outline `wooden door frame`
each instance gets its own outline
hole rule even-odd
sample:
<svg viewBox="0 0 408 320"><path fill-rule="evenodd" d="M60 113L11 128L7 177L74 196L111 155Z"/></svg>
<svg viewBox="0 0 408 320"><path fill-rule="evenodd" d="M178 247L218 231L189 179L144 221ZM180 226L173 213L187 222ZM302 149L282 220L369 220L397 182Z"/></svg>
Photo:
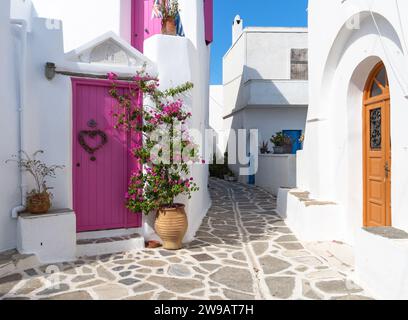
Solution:
<svg viewBox="0 0 408 320"><path fill-rule="evenodd" d="M363 123L362 127L363 131L362 135L363 143L363 185L363 221L364 227L369 227L368 222L368 205L367 207L368 196L367 192L368 188L368 177L367 173L368 159L367 151L369 140L367 136L368 132L366 117L367 118L366 107L375 104L382 103L384 107L386 120L385 126L386 130L385 135L389 140L391 136L390 125L391 127L390 110L391 105L390 102L390 92L388 87L384 90L383 94L374 97L370 97L371 89L377 75L380 70L385 67L383 62L379 62L371 71L367 79L363 96L362 119ZM386 209L386 221L385 226L392 226L391 197L391 176L387 182L385 197ZM385 155L386 159L390 159L389 166L392 167L391 146L385 150Z"/></svg>

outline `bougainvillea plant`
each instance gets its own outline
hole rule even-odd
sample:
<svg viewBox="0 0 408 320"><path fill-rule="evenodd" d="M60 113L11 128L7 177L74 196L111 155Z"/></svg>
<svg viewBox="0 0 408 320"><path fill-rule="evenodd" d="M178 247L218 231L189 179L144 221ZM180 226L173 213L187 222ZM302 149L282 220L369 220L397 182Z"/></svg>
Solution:
<svg viewBox="0 0 408 320"><path fill-rule="evenodd" d="M142 212L146 215L156 209L175 206L175 198L179 195L185 195L190 199L192 194L199 189L190 174L190 165L194 164L199 162L198 147L190 136L187 124L192 114L185 109L183 102L179 97L193 88L193 83L186 83L180 86L163 91L159 90L159 79L148 75L144 72L139 72L129 84L129 89L125 90L118 89L118 76L110 72L107 77L113 82L109 92L117 102L112 113L115 120L115 128L130 133L133 140L137 140L137 136L141 137L138 143L134 143L132 154L136 162L142 165L140 169L133 172L130 179L126 196L126 205L129 210L135 213Z"/></svg>

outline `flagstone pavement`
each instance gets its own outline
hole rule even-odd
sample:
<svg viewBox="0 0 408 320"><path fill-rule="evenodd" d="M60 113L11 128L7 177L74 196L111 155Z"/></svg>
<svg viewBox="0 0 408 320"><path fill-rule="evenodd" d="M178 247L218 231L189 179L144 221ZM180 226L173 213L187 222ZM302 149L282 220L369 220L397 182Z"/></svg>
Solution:
<svg viewBox="0 0 408 320"><path fill-rule="evenodd" d="M44 266L9 275L0 279L0 299L56 299L62 300L95 299L123 299L132 300L155 299L165 300L174 299L248 300L255 299L368 299L369 294L350 280L350 274L346 271L331 267L324 258L308 251L274 211L277 199L261 189L215 179L211 179L210 188L212 199L212 206L193 242L178 252L154 249L83 258L78 261Z"/></svg>

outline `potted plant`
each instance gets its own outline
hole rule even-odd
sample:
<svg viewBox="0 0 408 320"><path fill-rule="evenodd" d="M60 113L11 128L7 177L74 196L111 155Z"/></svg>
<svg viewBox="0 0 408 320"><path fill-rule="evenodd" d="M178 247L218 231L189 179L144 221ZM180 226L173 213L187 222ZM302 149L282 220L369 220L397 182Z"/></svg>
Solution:
<svg viewBox="0 0 408 320"><path fill-rule="evenodd" d="M179 5L178 0L162 0L160 4L160 12L162 19L162 34L176 36L177 34L176 19L179 14Z"/></svg>
<svg viewBox="0 0 408 320"><path fill-rule="evenodd" d="M284 136L283 132L277 132L275 135L274 134L270 140L274 145L273 149L275 154L283 154L284 152L285 138L285 134Z"/></svg>
<svg viewBox="0 0 408 320"><path fill-rule="evenodd" d="M65 166L55 165L49 166L37 158L38 154L43 154L45 151L39 150L30 157L25 151L21 151L21 157L15 156L11 159L6 161L7 162L11 161L16 162L21 170L29 173L34 178L36 187L26 195L26 211L27 211L33 214L44 214L48 212L51 207L51 202L52 194L48 191L53 188L48 187L47 184L46 178L56 178L56 169L63 169Z"/></svg>
<svg viewBox="0 0 408 320"><path fill-rule="evenodd" d="M127 131L131 134L136 133L142 133L144 141L133 148L132 152L136 162L141 164L142 168L133 172L130 179L126 196L126 206L131 212L149 214L156 212L155 229L162 241L164 249L175 250L182 248L182 241L187 231L188 223L184 205L175 201L177 196L184 195L191 199L191 194L199 189L190 174L190 165L199 162L197 146L193 142L188 133L187 121L193 115L185 109L182 100L175 97L189 90L194 86L190 82L178 87L169 89L163 92L158 89L159 80L142 73L136 76L134 82L129 87L129 93L124 94L117 90L114 82L109 94L118 101L112 114L116 120L115 128ZM144 107L139 93L146 94L155 105L152 107ZM135 103L135 97L139 97L139 103Z"/></svg>
<svg viewBox="0 0 408 320"><path fill-rule="evenodd" d="M260 150L261 154L268 154L270 152L269 149L269 145L267 141L263 141L262 143L262 147L261 145Z"/></svg>

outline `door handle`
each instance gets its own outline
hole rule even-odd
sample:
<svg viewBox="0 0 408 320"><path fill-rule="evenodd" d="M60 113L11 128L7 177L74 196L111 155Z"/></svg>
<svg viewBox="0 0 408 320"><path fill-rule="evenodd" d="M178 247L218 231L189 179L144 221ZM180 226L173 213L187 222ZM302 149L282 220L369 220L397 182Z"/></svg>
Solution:
<svg viewBox="0 0 408 320"><path fill-rule="evenodd" d="M81 166L79 162L76 164L76 167L80 167Z"/></svg>
<svg viewBox="0 0 408 320"><path fill-rule="evenodd" d="M386 160L385 167L385 175L387 179L389 176L390 171L391 171L389 166L389 162L387 161Z"/></svg>

